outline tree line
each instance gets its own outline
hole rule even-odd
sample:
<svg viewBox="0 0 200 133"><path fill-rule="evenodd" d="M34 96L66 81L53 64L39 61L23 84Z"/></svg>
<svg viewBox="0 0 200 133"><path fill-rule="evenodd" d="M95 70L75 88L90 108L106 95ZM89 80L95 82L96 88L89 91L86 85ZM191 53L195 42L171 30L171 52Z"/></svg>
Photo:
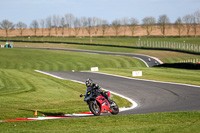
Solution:
<svg viewBox="0 0 200 133"><path fill-rule="evenodd" d="M157 26L163 36L166 36L167 31L172 25L176 30L178 35L181 36L184 30L189 35L192 29L194 36L198 35L197 34L197 30L198 32L200 29L200 10L199 10L191 14L188 14L182 17L178 17L175 22L171 23L169 17L166 15L160 15L157 21L156 21L155 17L151 17L153 16L143 18L141 24L139 24L139 21L135 18L134 17L130 18L125 17L120 19L116 19L114 20L110 23L106 20L100 18L94 17L82 17L80 18L76 17L72 14L65 14L65 15L61 17L57 15L50 16L45 19L37 20L33 20L29 26L29 28L26 23L20 22L16 24L13 23L8 20L2 20L2 22L0 22L0 27L5 33L6 37L14 30L18 31L20 36L23 36L24 31L27 29L31 29L35 36L37 36L39 28L40 30L41 28L42 36L44 36L44 32L48 32L48 36L51 36L53 29L56 36L60 33L63 36L67 34L64 32L67 32L68 36L78 36L81 31L83 35L86 31L88 35L89 36L94 36L98 34L96 33L101 31L103 37L106 33L111 27L116 37L117 36L121 33L125 36L127 31L131 32L131 35L134 36L137 31L138 27L139 26L143 28L146 32L146 36L151 36L152 31L156 28L154 27Z"/></svg>

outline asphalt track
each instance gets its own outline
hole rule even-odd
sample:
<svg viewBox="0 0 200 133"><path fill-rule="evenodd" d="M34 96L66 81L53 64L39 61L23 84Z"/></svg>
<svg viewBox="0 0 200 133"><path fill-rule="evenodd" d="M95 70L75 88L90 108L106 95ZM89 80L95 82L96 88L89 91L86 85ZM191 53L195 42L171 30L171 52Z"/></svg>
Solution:
<svg viewBox="0 0 200 133"><path fill-rule="evenodd" d="M153 81L147 80L142 80L131 78L122 77L113 75L108 75L99 73L85 72L77 72L57 71L44 71L46 72L53 75L69 80L74 80L78 81L83 82L88 78L94 79L93 80L93 81L101 86L101 87L120 94L125 96L135 101L138 105L137 107L131 110L130 110L118 113L120 114L139 114L159 112L163 112L184 111L200 111L200 86L185 85L179 84L170 83Z"/></svg>

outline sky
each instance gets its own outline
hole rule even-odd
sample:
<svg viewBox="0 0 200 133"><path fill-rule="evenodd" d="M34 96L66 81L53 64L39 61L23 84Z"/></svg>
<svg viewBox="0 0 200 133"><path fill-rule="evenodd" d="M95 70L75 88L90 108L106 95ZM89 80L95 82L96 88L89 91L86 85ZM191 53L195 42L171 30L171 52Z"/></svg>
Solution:
<svg viewBox="0 0 200 133"><path fill-rule="evenodd" d="M62 17L66 14L70 13L79 18L84 16L87 17L96 17L107 20L110 24L114 19L120 19L126 17L130 18L133 17L137 19L141 24L143 18L148 17L155 17L158 21L159 16L166 14L169 18L171 23L174 23L178 17L182 17L188 14L193 14L195 11L200 10L200 0L0 0L0 22L6 19L14 23L15 24L21 21L25 23L29 26L33 20L38 20L45 19L50 16L57 15Z"/></svg>

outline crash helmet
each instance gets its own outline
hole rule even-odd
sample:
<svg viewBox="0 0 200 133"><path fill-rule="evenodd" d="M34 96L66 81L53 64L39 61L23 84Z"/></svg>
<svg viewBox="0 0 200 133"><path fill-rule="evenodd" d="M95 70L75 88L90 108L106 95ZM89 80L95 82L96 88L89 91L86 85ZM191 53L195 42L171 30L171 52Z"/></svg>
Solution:
<svg viewBox="0 0 200 133"><path fill-rule="evenodd" d="M85 81L85 83L87 87L91 87L93 85L93 81L89 78Z"/></svg>

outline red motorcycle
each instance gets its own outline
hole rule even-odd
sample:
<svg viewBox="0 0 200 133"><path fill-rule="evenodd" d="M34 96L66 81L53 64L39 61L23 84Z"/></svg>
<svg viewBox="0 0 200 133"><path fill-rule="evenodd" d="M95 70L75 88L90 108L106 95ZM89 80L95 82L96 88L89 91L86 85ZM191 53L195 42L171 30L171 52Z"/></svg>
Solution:
<svg viewBox="0 0 200 133"><path fill-rule="evenodd" d="M89 106L90 111L96 116L98 116L102 113L106 113L109 112L114 115L118 114L119 113L119 109L117 105L113 100L111 105L110 103L109 103L107 99L100 94L96 95L93 95L91 90L89 89L88 88L85 95L82 95L81 93L80 97L81 97L85 96L84 100ZM105 92L108 96L109 98L110 96L110 92L108 91L106 92Z"/></svg>

